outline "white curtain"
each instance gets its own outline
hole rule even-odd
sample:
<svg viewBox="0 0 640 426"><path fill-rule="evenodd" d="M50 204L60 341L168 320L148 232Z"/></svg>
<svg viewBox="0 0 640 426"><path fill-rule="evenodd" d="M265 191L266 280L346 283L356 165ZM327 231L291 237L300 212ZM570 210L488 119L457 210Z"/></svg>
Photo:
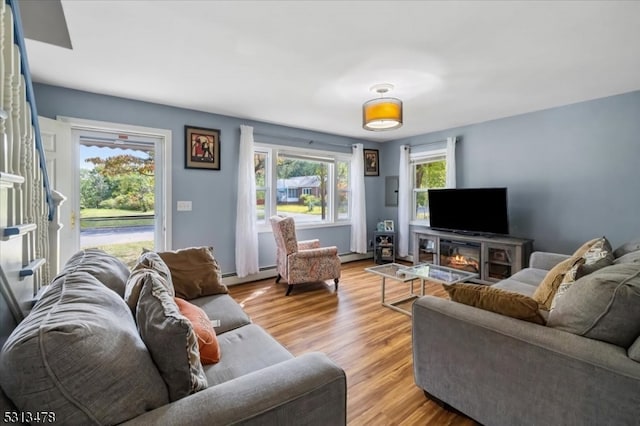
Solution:
<svg viewBox="0 0 640 426"><path fill-rule="evenodd" d="M409 224L412 212L412 197L410 157L410 147L407 145L401 145L400 150L399 179L398 186L398 225L397 229L398 235L398 253L399 257L403 257L408 256L410 235L409 230Z"/></svg>
<svg viewBox="0 0 640 426"><path fill-rule="evenodd" d="M455 153L456 137L447 137L446 154L446 188L456 188L456 166Z"/></svg>
<svg viewBox="0 0 640 426"><path fill-rule="evenodd" d="M258 236L256 224L256 195L254 161L254 150L253 127L241 125L240 145L239 150L237 203L235 258L236 262L236 272L239 278L259 272L258 255Z"/></svg>
<svg viewBox="0 0 640 426"><path fill-rule="evenodd" d="M350 179L352 216L350 251L357 253L367 253L367 227L366 206L364 176L364 163L363 144L354 144L352 149L353 153L351 168Z"/></svg>

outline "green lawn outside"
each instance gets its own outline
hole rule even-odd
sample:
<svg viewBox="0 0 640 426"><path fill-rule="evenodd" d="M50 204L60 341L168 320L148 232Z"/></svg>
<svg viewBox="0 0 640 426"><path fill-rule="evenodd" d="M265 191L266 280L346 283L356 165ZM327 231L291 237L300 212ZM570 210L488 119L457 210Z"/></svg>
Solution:
<svg viewBox="0 0 640 426"><path fill-rule="evenodd" d="M81 209L80 214L80 225L81 229L88 229L103 228L123 226L133 226L154 225L154 211L142 212L129 210L111 209L99 209L93 208L91 209ZM85 220L107 217L123 217L125 216L137 216L136 218L132 218L111 220Z"/></svg>

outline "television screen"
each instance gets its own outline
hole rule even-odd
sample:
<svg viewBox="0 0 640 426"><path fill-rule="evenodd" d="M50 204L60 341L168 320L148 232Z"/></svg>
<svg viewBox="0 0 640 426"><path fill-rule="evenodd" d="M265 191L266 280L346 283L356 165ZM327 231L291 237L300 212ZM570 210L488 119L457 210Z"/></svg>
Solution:
<svg viewBox="0 0 640 426"><path fill-rule="evenodd" d="M430 216L430 227L442 230L484 234L509 234L507 199L507 188L462 188L460 189L434 189L428 191L428 200Z"/></svg>

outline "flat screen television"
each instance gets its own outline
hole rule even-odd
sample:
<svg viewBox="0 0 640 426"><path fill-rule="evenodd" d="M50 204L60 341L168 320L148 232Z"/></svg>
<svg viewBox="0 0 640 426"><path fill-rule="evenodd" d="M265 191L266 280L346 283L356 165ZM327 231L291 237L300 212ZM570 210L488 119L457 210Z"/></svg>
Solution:
<svg viewBox="0 0 640 426"><path fill-rule="evenodd" d="M428 189L428 200L430 216L430 227L434 229L473 234L509 234L507 199L507 188L461 188L457 189Z"/></svg>

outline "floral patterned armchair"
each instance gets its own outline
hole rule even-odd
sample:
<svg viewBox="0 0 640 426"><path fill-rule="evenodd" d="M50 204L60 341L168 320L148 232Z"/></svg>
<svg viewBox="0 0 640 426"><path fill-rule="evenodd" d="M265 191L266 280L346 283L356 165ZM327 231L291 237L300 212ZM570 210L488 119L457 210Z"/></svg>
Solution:
<svg viewBox="0 0 640 426"><path fill-rule="evenodd" d="M289 284L285 295L290 295L293 285L298 284L333 279L335 284L335 290L338 291L338 284L341 272L341 263L337 253L337 246L321 248L318 239L298 242L296 238L294 218L288 217L272 216L270 220L277 247L277 267L278 275L276 279L276 284L283 277Z"/></svg>

